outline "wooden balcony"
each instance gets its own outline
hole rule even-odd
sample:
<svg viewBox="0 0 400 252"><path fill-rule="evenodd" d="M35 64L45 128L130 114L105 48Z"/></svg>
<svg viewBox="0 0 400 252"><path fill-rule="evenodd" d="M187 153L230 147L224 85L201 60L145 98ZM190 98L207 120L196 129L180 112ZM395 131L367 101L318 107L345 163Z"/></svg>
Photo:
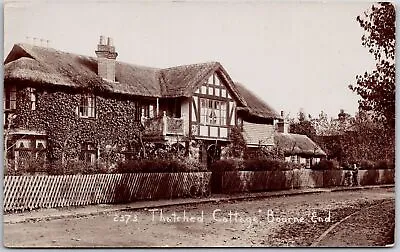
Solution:
<svg viewBox="0 0 400 252"><path fill-rule="evenodd" d="M146 138L152 138L165 139L166 136L182 136L186 135L184 122L183 118L173 118L168 116L167 117L165 113L161 116L153 118L142 118L142 122L144 129L143 136Z"/></svg>

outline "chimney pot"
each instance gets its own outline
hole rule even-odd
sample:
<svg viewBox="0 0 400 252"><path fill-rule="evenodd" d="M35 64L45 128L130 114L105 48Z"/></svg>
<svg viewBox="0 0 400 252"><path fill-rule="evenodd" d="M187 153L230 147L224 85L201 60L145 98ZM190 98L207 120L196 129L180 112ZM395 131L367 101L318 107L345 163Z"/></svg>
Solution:
<svg viewBox="0 0 400 252"><path fill-rule="evenodd" d="M109 46L113 46L113 41L111 37L108 37L107 40L107 45Z"/></svg>
<svg viewBox="0 0 400 252"><path fill-rule="evenodd" d="M100 40L99 44L102 45L106 45L105 38L106 37L102 35L100 36Z"/></svg>

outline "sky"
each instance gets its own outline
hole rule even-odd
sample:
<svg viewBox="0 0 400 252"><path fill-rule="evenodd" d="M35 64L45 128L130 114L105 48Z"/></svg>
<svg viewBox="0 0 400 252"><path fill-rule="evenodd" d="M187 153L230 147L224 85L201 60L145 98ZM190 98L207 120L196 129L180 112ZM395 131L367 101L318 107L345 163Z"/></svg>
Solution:
<svg viewBox="0 0 400 252"><path fill-rule="evenodd" d="M19 1L6 1L4 11L4 59L15 43L27 42L32 43L32 37L42 38L50 41L49 46L64 51L91 56L95 56L95 51L100 35L112 37L118 54L117 60L135 64L162 68L180 65L214 61L220 62L234 81L242 83L278 112L282 110L294 118L301 109L315 118L322 110L330 117L337 117L340 108L353 115L357 110L359 97L348 88L348 84L354 84L356 75L374 68L374 59L361 44L362 29L356 21L356 17L371 7L371 2L359 2L328 1L322 2L290 1L279 2L265 1L142 1Z"/></svg>

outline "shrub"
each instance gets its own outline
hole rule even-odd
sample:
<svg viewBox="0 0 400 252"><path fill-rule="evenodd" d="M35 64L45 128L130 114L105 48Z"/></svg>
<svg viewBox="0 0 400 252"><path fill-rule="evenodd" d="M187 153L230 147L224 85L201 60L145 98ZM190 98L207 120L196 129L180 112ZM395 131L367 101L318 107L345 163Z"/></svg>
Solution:
<svg viewBox="0 0 400 252"><path fill-rule="evenodd" d="M381 161L377 161L374 166L374 169L389 169L389 165L387 161L385 160L379 160Z"/></svg>
<svg viewBox="0 0 400 252"><path fill-rule="evenodd" d="M207 171L207 167L206 164L202 163L197 160L189 158L185 159L183 161L184 165L185 164L188 171L189 172L202 172Z"/></svg>
<svg viewBox="0 0 400 252"><path fill-rule="evenodd" d="M286 162L286 164L288 167L287 171L288 170L299 169L301 169L305 168L305 165L299 164L298 163Z"/></svg>
<svg viewBox="0 0 400 252"><path fill-rule="evenodd" d="M53 162L47 166L47 174L52 175L63 175L64 173L64 165L59 162Z"/></svg>
<svg viewBox="0 0 400 252"><path fill-rule="evenodd" d="M205 166L199 163L198 161L185 159L183 160L174 159L170 160L160 159L153 160L131 160L127 162L119 163L116 169L116 173L138 173L142 172L151 173L159 173L167 172L165 173L184 172L191 172L204 171L206 170Z"/></svg>
<svg viewBox="0 0 400 252"><path fill-rule="evenodd" d="M298 164L285 162L281 160L271 159L259 159L255 158L255 159L242 160L234 159L220 160L212 164L211 171L215 172L234 171L240 170L247 171L282 171L294 169L300 169L302 165Z"/></svg>
<svg viewBox="0 0 400 252"><path fill-rule="evenodd" d="M288 167L288 163L283 162L278 160L268 159L254 159L250 160L246 160L245 163L245 170L254 171L259 171L278 170L284 170L289 169Z"/></svg>
<svg viewBox="0 0 400 252"><path fill-rule="evenodd" d="M367 160L362 160L360 163L359 169L364 170L370 170L374 169L374 162Z"/></svg>
<svg viewBox="0 0 400 252"><path fill-rule="evenodd" d="M223 159L215 162L211 165L210 170L213 172L218 172L233 171L238 170L238 162L234 159Z"/></svg>
<svg viewBox="0 0 400 252"><path fill-rule="evenodd" d="M311 169L316 170L331 170L338 169L339 167L334 161L328 160L321 160L320 162L315 164L311 166Z"/></svg>
<svg viewBox="0 0 400 252"><path fill-rule="evenodd" d="M281 160L271 159L252 159L248 160L244 160L244 170L253 171L274 171L281 170L279 171L290 170L295 165Z"/></svg>
<svg viewBox="0 0 400 252"><path fill-rule="evenodd" d="M47 174L52 175L65 175L86 174L95 174L106 173L105 167L101 167L96 164L91 164L83 161L77 160L68 160L63 164L59 161L48 164L46 170Z"/></svg>
<svg viewBox="0 0 400 252"><path fill-rule="evenodd" d="M380 160L375 162L368 160L362 160L359 165L359 169L361 170L365 170L382 169L394 169L395 166L394 163L386 160Z"/></svg>

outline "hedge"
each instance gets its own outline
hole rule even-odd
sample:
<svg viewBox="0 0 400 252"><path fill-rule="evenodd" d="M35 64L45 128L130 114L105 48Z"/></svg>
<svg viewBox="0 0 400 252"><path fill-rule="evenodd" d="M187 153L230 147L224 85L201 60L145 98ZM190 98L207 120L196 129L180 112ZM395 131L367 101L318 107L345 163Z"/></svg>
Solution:
<svg viewBox="0 0 400 252"><path fill-rule="evenodd" d="M245 160L227 159L217 161L211 165L210 170L214 172L237 171L283 171L287 170L298 169L302 167L301 165L294 163L286 162L281 160L267 159L251 159Z"/></svg>
<svg viewBox="0 0 400 252"><path fill-rule="evenodd" d="M330 160L322 159L319 163L313 164L310 168L313 170L335 170L340 168L340 167L337 162Z"/></svg>
<svg viewBox="0 0 400 252"><path fill-rule="evenodd" d="M62 164L59 162L48 163L38 162L34 160L28 160L16 170L12 169L5 169L4 175L16 176L41 173L52 175L65 175L84 174L119 173L156 173L191 172L207 171L205 166L197 161L189 159L182 160L174 159L169 160L161 159L149 160L143 159L141 160L130 160L126 162L122 162L112 167L108 167L104 164L89 164L89 163L77 160L69 160Z"/></svg>
<svg viewBox="0 0 400 252"><path fill-rule="evenodd" d="M395 168L395 164L386 160L380 160L375 162L367 160L363 160L359 162L358 166L360 170L370 170L389 169L393 169Z"/></svg>

